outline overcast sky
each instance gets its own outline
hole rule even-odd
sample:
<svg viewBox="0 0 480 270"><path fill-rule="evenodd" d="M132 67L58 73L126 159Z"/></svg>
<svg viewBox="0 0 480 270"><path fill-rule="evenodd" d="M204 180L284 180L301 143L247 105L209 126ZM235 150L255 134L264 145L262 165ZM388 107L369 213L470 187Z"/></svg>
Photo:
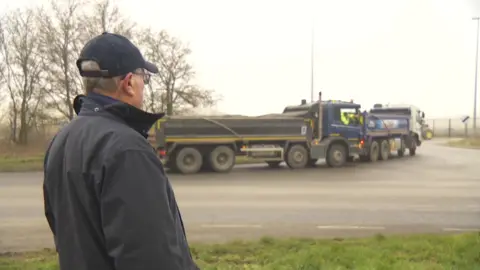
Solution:
<svg viewBox="0 0 480 270"><path fill-rule="evenodd" d="M473 109L476 27L473 16L480 16L480 0L316 0L245 0L241 1L209 0L117 0L123 11L139 24L165 30L189 43L193 51L192 61L198 73L197 80L202 86L214 89L224 96L217 109L226 113L253 115L280 112L285 105L299 103L302 98L310 100L310 65L312 24L315 32L315 93L322 91L325 99L353 99L367 109L375 103L404 103L415 104L426 112L427 118L466 115L472 115ZM42 0L18 0L7 4L11 7L46 2Z"/></svg>

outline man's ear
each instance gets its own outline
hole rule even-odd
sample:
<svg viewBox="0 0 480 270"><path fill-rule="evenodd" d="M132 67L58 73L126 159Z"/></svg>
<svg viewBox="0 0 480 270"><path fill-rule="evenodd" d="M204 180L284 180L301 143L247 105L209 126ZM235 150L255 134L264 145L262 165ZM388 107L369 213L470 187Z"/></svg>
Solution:
<svg viewBox="0 0 480 270"><path fill-rule="evenodd" d="M125 76L125 77L122 81L122 88L127 95L132 96L135 94L133 87L133 75L134 74L130 73Z"/></svg>

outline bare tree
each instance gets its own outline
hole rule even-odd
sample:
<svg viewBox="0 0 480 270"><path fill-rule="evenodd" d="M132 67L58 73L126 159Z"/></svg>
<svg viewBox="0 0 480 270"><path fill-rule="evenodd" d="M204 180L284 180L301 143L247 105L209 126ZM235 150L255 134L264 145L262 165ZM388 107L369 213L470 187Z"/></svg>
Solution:
<svg viewBox="0 0 480 270"><path fill-rule="evenodd" d="M62 3L58 1L51 0L50 5L50 9L46 12L39 12L37 18L40 34L41 49L44 56L43 68L49 74L46 77L46 92L48 96L48 107L53 108L59 112L64 117L71 120L75 116L72 104L73 98L81 92L82 85L75 62L81 49L81 40L82 26L80 23L80 6L86 3L80 0L67 0Z"/></svg>
<svg viewBox="0 0 480 270"><path fill-rule="evenodd" d="M140 36L140 43L145 51L145 57L151 61L155 62L159 68L159 74L152 77L152 81L147 90L147 110L154 111L166 111L167 115L186 113L191 109L203 106L212 106L221 98L215 96L214 90L203 89L192 83L195 76L194 70L188 60L191 50L179 40L169 35L164 31L156 32L150 29L146 29Z"/></svg>
<svg viewBox="0 0 480 270"><path fill-rule="evenodd" d="M121 13L119 7L114 4L112 0L94 0L91 7L88 8L88 13L82 17L82 25L83 41L86 41L104 32L108 32L120 34L129 38L133 37L136 24L124 17Z"/></svg>
<svg viewBox="0 0 480 270"><path fill-rule="evenodd" d="M4 95L7 89L4 86L4 84L6 80L6 73L5 62L2 56L4 55L0 54L0 99L4 99ZM1 48L3 43L0 35L0 48ZM2 18L0 18L0 27L2 26L1 24ZM2 109L1 107L0 105L0 109ZM1 31L1 27L0 29Z"/></svg>
<svg viewBox="0 0 480 270"><path fill-rule="evenodd" d="M41 104L43 91L41 83L42 63L37 31L35 25L35 10L31 9L17 10L5 16L0 23L0 39L1 53L5 66L4 77L6 81L5 86L7 90L10 101L11 116L10 120L12 131L11 139L20 144L27 144L28 140L28 131L34 119Z"/></svg>

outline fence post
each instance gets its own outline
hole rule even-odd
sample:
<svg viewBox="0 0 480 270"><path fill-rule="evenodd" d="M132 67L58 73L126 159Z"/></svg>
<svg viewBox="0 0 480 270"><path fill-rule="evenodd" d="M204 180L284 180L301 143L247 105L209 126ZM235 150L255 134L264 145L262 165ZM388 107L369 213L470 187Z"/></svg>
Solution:
<svg viewBox="0 0 480 270"><path fill-rule="evenodd" d="M450 139L451 135L451 120L449 117L448 124L448 136Z"/></svg>

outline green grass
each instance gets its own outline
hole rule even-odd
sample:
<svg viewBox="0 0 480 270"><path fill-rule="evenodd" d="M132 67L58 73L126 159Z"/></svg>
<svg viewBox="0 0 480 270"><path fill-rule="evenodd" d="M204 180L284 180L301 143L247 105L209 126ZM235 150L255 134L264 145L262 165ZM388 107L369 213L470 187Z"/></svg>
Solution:
<svg viewBox="0 0 480 270"><path fill-rule="evenodd" d="M447 144L448 145L454 147L465 148L480 149L480 138L464 138L466 139L452 140L448 141Z"/></svg>
<svg viewBox="0 0 480 270"><path fill-rule="evenodd" d="M0 172L20 172L35 171L39 171L43 170L43 159L44 159L43 155L37 155L29 156L21 157L23 156L0 156ZM257 160L247 159L243 157L237 157L236 165L245 164L253 164L260 162Z"/></svg>
<svg viewBox="0 0 480 270"><path fill-rule="evenodd" d="M28 157L6 156L0 156L0 172L17 172L34 171L38 171L43 169L43 155L35 155Z"/></svg>
<svg viewBox="0 0 480 270"><path fill-rule="evenodd" d="M480 233L471 233L454 235L427 235L386 237L381 235L372 238L323 240L301 239L278 240L271 238L264 238L256 242L233 242L225 244L207 245L193 245L191 249L194 257L201 269L231 269L308 270L341 270L345 269L368 270L438 270L442 269L469 270L480 269ZM0 269L8 270L19 269L26 270L35 269L50 270L59 269L56 263L57 259L55 253L49 250L45 250L40 252L0 255Z"/></svg>

